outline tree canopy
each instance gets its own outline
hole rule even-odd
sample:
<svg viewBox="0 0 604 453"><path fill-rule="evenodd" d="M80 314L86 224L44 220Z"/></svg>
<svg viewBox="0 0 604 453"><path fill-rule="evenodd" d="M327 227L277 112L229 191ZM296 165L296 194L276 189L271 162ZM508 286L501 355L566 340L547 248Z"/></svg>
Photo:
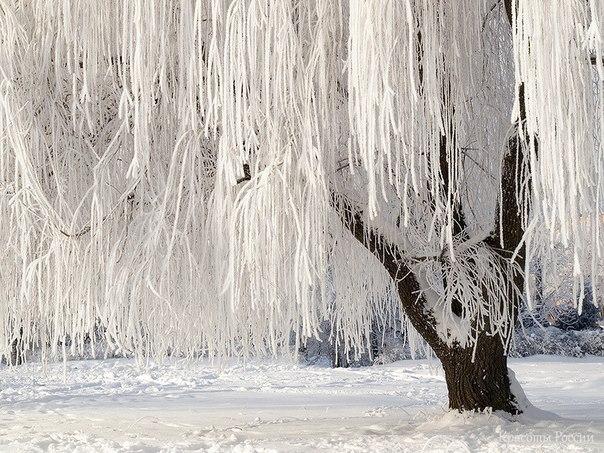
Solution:
<svg viewBox="0 0 604 453"><path fill-rule="evenodd" d="M120 351L145 355L249 354L282 353L317 333L326 318L346 351L365 349L373 322L386 325L398 316L428 317L435 341L471 347L483 331L509 342L517 298L525 289L519 280L532 254L547 254L555 241L573 249L578 288L585 272L584 256L601 261L602 241L598 217L604 206L604 4L599 0L189 0L185 1L7 0L0 2L0 240L5 255L0 265L0 346L7 350L17 336L55 353L68 337L76 349L98 329ZM402 281L412 300L400 300Z"/></svg>

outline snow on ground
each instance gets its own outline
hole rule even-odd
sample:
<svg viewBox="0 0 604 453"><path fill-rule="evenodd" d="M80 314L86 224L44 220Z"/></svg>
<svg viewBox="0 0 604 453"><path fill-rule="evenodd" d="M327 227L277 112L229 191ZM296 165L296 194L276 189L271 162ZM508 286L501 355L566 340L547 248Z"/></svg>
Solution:
<svg viewBox="0 0 604 453"><path fill-rule="evenodd" d="M464 416L446 411L446 389L441 369L436 361L403 361L388 365L349 369L297 365L283 361L216 364L200 361L175 361L140 369L133 360L77 361L51 365L31 364L14 368L0 367L0 451L115 451L138 452L215 451L251 452L258 451L335 451L339 452L436 451L604 451L604 358L573 359L546 356L511 360L511 366L529 398L539 408L556 413L563 418L523 416L517 421L506 420L496 415Z"/></svg>

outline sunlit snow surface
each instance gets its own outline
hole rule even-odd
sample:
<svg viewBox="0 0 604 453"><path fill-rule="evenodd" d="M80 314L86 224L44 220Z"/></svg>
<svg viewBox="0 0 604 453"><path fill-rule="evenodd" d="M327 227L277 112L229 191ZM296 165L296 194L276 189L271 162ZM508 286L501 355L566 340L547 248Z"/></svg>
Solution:
<svg viewBox="0 0 604 453"><path fill-rule="evenodd" d="M554 412L563 418L557 420L546 414L524 416L514 423L494 415L464 416L447 412L445 385L438 362L406 361L382 366L348 369L296 365L285 362L218 363L174 361L141 369L132 360L78 361L51 365L29 364L14 369L0 368L0 451L127 451L131 452L180 451L335 451L339 452L390 451L514 451L604 451L604 358L572 359L543 356L511 360L511 366L530 400L541 409Z"/></svg>

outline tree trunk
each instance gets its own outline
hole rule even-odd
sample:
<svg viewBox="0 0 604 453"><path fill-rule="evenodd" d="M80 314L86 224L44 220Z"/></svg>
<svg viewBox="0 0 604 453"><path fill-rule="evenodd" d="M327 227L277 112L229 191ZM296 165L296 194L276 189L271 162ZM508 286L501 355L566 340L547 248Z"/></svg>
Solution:
<svg viewBox="0 0 604 453"><path fill-rule="evenodd" d="M502 338L498 335L492 335L485 331L480 332L475 347L463 348L458 345L448 345L439 336L433 327L433 321L423 308L424 303L423 298L416 297L420 288L414 274L409 272L404 280L398 281L398 292L404 310L415 328L427 342L441 362L444 370L448 392L450 409L462 411L469 410L483 411L488 409L505 411L515 415L521 412L511 392L507 366L507 356ZM511 322L515 322L515 316L511 316ZM517 309L511 307L515 314Z"/></svg>
<svg viewBox="0 0 604 453"><path fill-rule="evenodd" d="M486 409L499 410L515 414L519 412L514 396L511 392L507 366L507 357L504 352L504 348L500 338L491 336L482 335L478 340L474 357L472 348L451 347L439 355L445 374L448 392L450 409L462 411L471 410L483 411Z"/></svg>
<svg viewBox="0 0 604 453"><path fill-rule="evenodd" d="M11 347L10 357L7 357L8 364L12 366L19 365L23 364L25 352L21 338L12 340Z"/></svg>
<svg viewBox="0 0 604 453"><path fill-rule="evenodd" d="M358 241L362 243L380 261L397 285L398 294L404 311L413 326L429 345L441 361L445 374L449 396L449 407L455 410L474 410L483 411L487 409L500 410L514 414L521 412L511 392L507 366L507 359L504 343L499 335L491 335L486 331L480 332L475 349L449 345L440 338L436 328L437 324L426 304L419 282L412 270L405 264L405 260L397 249L388 245L388 242L375 231L366 228L360 215L345 201L334 200L334 205L341 205L340 213L343 223ZM517 313L517 302L515 294L510 294L511 302L509 308L514 315ZM514 275L514 283L518 288L522 287L523 279L522 273ZM485 243L486 247L492 242L495 246L500 244L499 238L492 236ZM514 234L522 237L517 228L509 228L506 239ZM508 156L505 161L504 168L508 168L513 159ZM509 219L515 217L508 214L506 226L511 227ZM512 254L510 250L499 249L502 254ZM518 260L523 265L523 248ZM511 316L509 322L514 322L516 316Z"/></svg>

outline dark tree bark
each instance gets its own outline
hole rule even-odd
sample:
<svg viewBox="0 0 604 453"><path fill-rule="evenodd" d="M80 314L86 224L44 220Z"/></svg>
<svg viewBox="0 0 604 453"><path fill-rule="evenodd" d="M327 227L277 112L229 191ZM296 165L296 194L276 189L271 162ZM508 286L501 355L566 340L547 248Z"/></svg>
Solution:
<svg viewBox="0 0 604 453"><path fill-rule="evenodd" d="M20 329L19 337L14 339L11 344L10 355L6 357L7 364L12 366L19 365L23 364L25 360L25 347L22 338L23 333L23 329Z"/></svg>
<svg viewBox="0 0 604 453"><path fill-rule="evenodd" d="M488 408L514 413L520 412L511 393L507 367L507 359L501 339L496 336L489 336L484 334L479 337L474 358L472 348L463 348L453 347L439 356L444 369L449 398L449 407L460 411L467 410L477 410L482 411Z"/></svg>
<svg viewBox="0 0 604 453"><path fill-rule="evenodd" d="M24 360L24 356L23 358L24 353L23 348L19 340L15 339L11 345L11 351L9 365L21 365Z"/></svg>
<svg viewBox="0 0 604 453"><path fill-rule="evenodd" d="M489 409L502 411L514 414L522 413L511 390L507 364L507 352L504 345L504 339L497 335L493 335L483 330L478 336L475 348L469 347L464 348L456 344L435 349L435 353L441 362L445 373L450 409L461 411L473 410L482 411Z"/></svg>

